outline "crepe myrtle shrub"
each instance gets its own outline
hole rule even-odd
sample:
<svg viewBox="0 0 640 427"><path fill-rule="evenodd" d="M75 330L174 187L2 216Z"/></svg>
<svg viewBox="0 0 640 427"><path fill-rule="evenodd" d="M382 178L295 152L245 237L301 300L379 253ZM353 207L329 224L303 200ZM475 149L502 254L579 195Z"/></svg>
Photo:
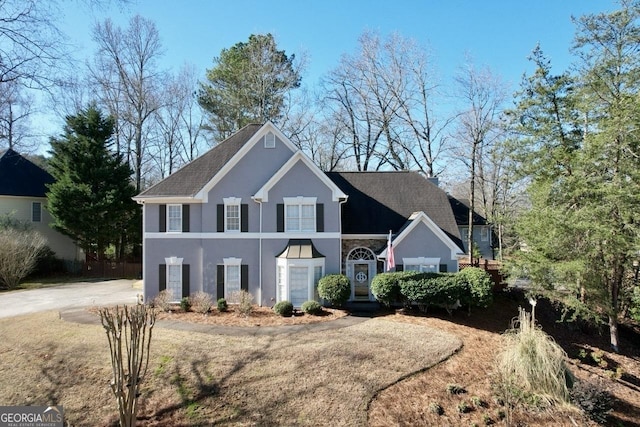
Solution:
<svg viewBox="0 0 640 427"><path fill-rule="evenodd" d="M273 311L277 314L283 317L291 317L293 314L294 309L293 305L290 301L284 300L276 303L273 307Z"/></svg>
<svg viewBox="0 0 640 427"><path fill-rule="evenodd" d="M211 295L203 291L199 291L190 296L191 309L196 312L202 314L207 314L210 310L213 304L213 301Z"/></svg>
<svg viewBox="0 0 640 427"><path fill-rule="evenodd" d="M351 294L351 285L348 277L342 274L330 274L332 275L327 275L321 278L318 283L318 293L320 297L327 301L332 305L340 306L348 300Z"/></svg>
<svg viewBox="0 0 640 427"><path fill-rule="evenodd" d="M323 308L319 302L313 300L309 300L309 301L304 302L301 307L302 311L305 313L312 315L319 315L323 312Z"/></svg>
<svg viewBox="0 0 640 427"><path fill-rule="evenodd" d="M159 292L153 299L151 304L153 308L154 307L159 309L164 312L167 312L171 310L171 307L173 298L172 293L166 289Z"/></svg>
<svg viewBox="0 0 640 427"><path fill-rule="evenodd" d="M455 274L455 279L461 289L460 296L460 300L461 304L471 307L486 307L491 304L493 297L492 291L493 283L489 274L482 269L475 267L467 267Z"/></svg>

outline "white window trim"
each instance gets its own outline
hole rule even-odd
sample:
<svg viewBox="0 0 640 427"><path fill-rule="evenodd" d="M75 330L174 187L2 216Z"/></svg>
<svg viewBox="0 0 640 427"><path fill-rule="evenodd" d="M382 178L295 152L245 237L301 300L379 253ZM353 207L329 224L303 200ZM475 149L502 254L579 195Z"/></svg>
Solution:
<svg viewBox="0 0 640 427"><path fill-rule="evenodd" d="M169 233L182 233L182 226L183 220L182 216L183 212L182 204L168 204L166 210L166 231ZM172 207L178 207L179 215L179 220L180 218L178 230L172 230L171 227L171 223L170 212Z"/></svg>
<svg viewBox="0 0 640 427"><path fill-rule="evenodd" d="M167 289L169 289L170 281L170 267L180 266L180 269L178 293L177 297L174 293L174 298L173 302L179 301L181 299L182 291L182 270L183 258L179 258L174 256L174 257L165 258L165 263L167 267L166 270L166 282Z"/></svg>
<svg viewBox="0 0 640 427"><path fill-rule="evenodd" d="M234 257L223 258L224 270L224 294L226 299L228 300L231 292L235 292L235 290L231 291L228 290L228 267L238 267L238 290L242 290L242 270L241 265L242 259Z"/></svg>
<svg viewBox="0 0 640 427"><path fill-rule="evenodd" d="M264 137L264 148L275 148L276 142L276 138L274 133L272 132L268 132Z"/></svg>
<svg viewBox="0 0 640 427"><path fill-rule="evenodd" d="M42 210L43 212L42 202L32 202L31 207L31 222L38 223L42 222ZM34 217L34 207L35 205L39 205L39 212L40 216L39 220L35 220Z"/></svg>
<svg viewBox="0 0 640 427"><path fill-rule="evenodd" d="M403 258L403 264L405 267L405 271L407 265L416 265L420 268L421 267L426 267L435 266L435 272L439 272L440 262L441 258L425 257L416 257L414 258Z"/></svg>
<svg viewBox="0 0 640 427"><path fill-rule="evenodd" d="M299 196L295 197L283 197L284 205L284 218L285 232L316 232L317 220L316 203L317 205L317 197L310 197ZM313 229L309 230L302 230L302 205L314 205L313 214ZM293 206L297 205L299 209L299 225L298 229L293 230L288 227L287 212L287 206Z"/></svg>
<svg viewBox="0 0 640 427"><path fill-rule="evenodd" d="M224 206L224 232L239 233L241 230L242 224L242 220L241 203L242 199L235 197L230 197L226 198L223 198ZM228 225L228 220L227 207L230 206L238 206L238 230L229 230Z"/></svg>
<svg viewBox="0 0 640 427"><path fill-rule="evenodd" d="M315 285L314 281L315 275L315 267L321 267L322 271L321 278L325 273L325 258L301 259L295 259L277 258L277 267L283 267L282 271L283 277L276 277L276 284L280 280L282 280L284 291L284 295L280 295L280 301L283 300L291 301L289 278L290 274L289 269L292 267L308 267L307 300L315 300ZM279 274L280 270L276 267L276 274Z"/></svg>

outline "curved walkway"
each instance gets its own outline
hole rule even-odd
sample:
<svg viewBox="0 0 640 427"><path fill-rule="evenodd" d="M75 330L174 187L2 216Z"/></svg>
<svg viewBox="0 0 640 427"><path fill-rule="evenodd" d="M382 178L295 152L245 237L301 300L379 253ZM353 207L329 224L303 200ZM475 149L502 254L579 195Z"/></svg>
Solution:
<svg viewBox="0 0 640 427"><path fill-rule="evenodd" d="M216 335L247 336L271 336L333 330L347 327L358 324L370 319L370 317L364 316L349 315L335 320L314 323L295 325L270 326L266 327L261 326L247 327L202 324L183 321L167 320L156 320L156 326L162 328ZM67 321L76 323L98 325L100 321L99 317L82 308L60 312L61 318Z"/></svg>

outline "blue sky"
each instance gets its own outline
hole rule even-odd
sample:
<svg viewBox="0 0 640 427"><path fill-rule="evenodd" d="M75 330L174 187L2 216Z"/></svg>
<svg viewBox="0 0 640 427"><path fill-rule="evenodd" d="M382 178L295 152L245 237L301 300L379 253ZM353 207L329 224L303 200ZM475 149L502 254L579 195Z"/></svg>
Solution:
<svg viewBox="0 0 640 427"><path fill-rule="evenodd" d="M465 52L470 53L477 65L487 65L516 89L523 72L530 69L527 57L538 41L558 72L569 66L569 49L574 33L571 16L614 10L618 4L611 0L509 0L490 0L478 1L448 0L342 1L328 0L317 1L199 0L138 0L125 7L114 5L107 10L93 11L77 7L77 2L68 2L72 7L65 11L63 30L83 49L78 56L91 55L95 49L90 41L92 24L108 16L125 27L129 17L137 13L156 22L165 49L164 66L179 68L184 62L193 64L203 73L212 66L212 59L224 48L248 39L249 34L270 32L275 35L280 47L289 54L305 51L310 59L303 81L310 86L315 86L319 78L337 65L341 54L355 52L359 35L366 30L376 30L383 36L395 31L406 37L413 38L431 49L440 74L444 77L451 75L464 62Z"/></svg>

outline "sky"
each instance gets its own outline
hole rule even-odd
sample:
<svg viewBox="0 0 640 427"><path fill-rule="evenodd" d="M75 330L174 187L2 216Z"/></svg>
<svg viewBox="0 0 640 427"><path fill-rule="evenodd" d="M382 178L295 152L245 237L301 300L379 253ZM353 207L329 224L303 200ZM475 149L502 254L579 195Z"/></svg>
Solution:
<svg viewBox="0 0 640 427"><path fill-rule="evenodd" d="M205 70L213 66L213 60L222 49L247 40L251 34L272 33L278 44L287 54L306 55L308 63L302 83L312 89L317 87L320 78L338 65L342 54L356 54L358 38L364 31L376 31L383 37L395 32L406 38L412 38L431 52L436 69L442 81L453 76L469 54L476 66L488 67L515 91L524 73L533 70L526 58L538 42L551 61L555 72L567 70L571 62L569 50L576 29L570 17L615 10L619 5L613 0L370 0L179 0L134 0L124 7L113 0L109 7L91 9L73 1L63 3L61 28L76 47L76 59L90 58L96 50L90 38L93 24L108 17L125 28L131 16L138 14L155 22L165 51L160 66L176 71L184 64L193 64L204 80Z"/></svg>

